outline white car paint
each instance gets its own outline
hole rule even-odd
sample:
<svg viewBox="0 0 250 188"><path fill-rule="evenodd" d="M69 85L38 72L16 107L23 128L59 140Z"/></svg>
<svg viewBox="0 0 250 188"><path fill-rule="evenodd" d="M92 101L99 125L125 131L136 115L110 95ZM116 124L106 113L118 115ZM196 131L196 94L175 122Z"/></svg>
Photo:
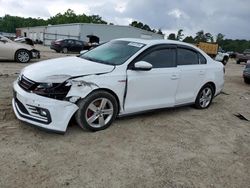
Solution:
<svg viewBox="0 0 250 188"><path fill-rule="evenodd" d="M71 77L85 75L92 75L100 73L104 73L112 71L115 67L113 66L97 63L80 58L72 56L73 57L66 57L48 60L47 60L33 64L27 67L22 70L23 74L25 71L25 76L28 78L35 78L34 81L39 82L55 82L54 78L57 77L62 78L57 80L55 81L58 82L58 83L62 82Z"/></svg>
<svg viewBox="0 0 250 188"><path fill-rule="evenodd" d="M15 55L18 50L23 49L24 49L32 53L33 58L39 58L37 53L33 52L32 52L35 48L33 46L17 42L15 42L5 37L1 36L0 37L0 60L15 60Z"/></svg>
<svg viewBox="0 0 250 188"><path fill-rule="evenodd" d="M228 59L229 58L229 54L228 53L218 52L215 58L215 60L221 62L226 58Z"/></svg>
<svg viewBox="0 0 250 188"><path fill-rule="evenodd" d="M42 124L25 117L21 117L16 106L16 102L13 98L13 107L17 118L40 127L61 132L65 132L69 121L78 108L75 103L79 98L84 98L92 92L98 89L104 89L109 91L117 97L120 108L118 116L127 115L133 113L153 109L171 107L188 104L194 102L199 91L206 83L211 82L216 86L215 95L219 94L223 88L224 82L224 78L223 65L219 62L215 61L202 51L196 47L192 45L176 41L162 40L123 39L116 39L119 40L128 41L145 44L141 49L122 64L116 66L97 63L76 57L69 57L49 60L31 65L22 70L21 75L35 82L41 83L46 82L61 83L67 81L71 86L66 98L70 100L61 100L53 99L38 95L34 93L25 91L19 86L18 81L14 82L14 89L16 93L16 98L26 107L30 105L44 108L49 110L51 116L52 122L47 125ZM185 65L168 68L154 68L149 71L138 71L128 69L129 63L133 61L137 56L150 47L158 44L171 44L188 46L197 51L206 58L207 64Z"/></svg>

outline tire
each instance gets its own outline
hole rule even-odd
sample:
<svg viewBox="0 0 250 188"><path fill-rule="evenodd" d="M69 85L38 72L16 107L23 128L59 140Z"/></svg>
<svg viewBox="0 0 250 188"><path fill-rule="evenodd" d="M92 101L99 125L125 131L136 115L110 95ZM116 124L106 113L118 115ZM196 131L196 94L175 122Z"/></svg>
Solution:
<svg viewBox="0 0 250 188"><path fill-rule="evenodd" d="M226 65L228 61L229 58L226 56L225 56L222 61L223 65Z"/></svg>
<svg viewBox="0 0 250 188"><path fill-rule="evenodd" d="M15 60L20 63L28 63L30 61L31 57L31 55L29 51L27 50L18 50L15 55Z"/></svg>
<svg viewBox="0 0 250 188"><path fill-rule="evenodd" d="M77 104L79 108L75 115L76 121L79 126L83 129L91 131L98 131L103 130L109 127L115 119L118 113L118 104L116 98L111 94L105 91L96 91L85 98L79 101Z"/></svg>
<svg viewBox="0 0 250 188"><path fill-rule="evenodd" d="M195 102L195 107L198 109L205 109L209 107L211 105L214 95L215 92L213 87L209 84L206 84L206 85L202 87L197 96Z"/></svg>
<svg viewBox="0 0 250 188"><path fill-rule="evenodd" d="M62 53L68 53L68 50L65 46L62 50Z"/></svg>
<svg viewBox="0 0 250 188"><path fill-rule="evenodd" d="M247 84L250 84L250 79L246 78L244 78L244 82Z"/></svg>

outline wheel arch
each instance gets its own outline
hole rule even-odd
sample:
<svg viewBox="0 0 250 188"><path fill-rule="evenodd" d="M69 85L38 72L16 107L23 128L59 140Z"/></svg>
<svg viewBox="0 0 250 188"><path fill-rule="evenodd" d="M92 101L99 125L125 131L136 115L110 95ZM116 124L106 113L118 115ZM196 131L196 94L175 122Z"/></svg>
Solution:
<svg viewBox="0 0 250 188"><path fill-rule="evenodd" d="M213 91L213 96L216 92L216 86L214 82L210 81L206 83L200 88L199 92L204 86L209 85L212 87Z"/></svg>
<svg viewBox="0 0 250 188"><path fill-rule="evenodd" d="M31 51L27 49L23 48L20 48L16 50L14 54L14 59L16 59L17 52L21 50L23 50L28 51L30 56L31 56Z"/></svg>
<svg viewBox="0 0 250 188"><path fill-rule="evenodd" d="M118 115L121 109L121 106L120 101L118 96L113 90L106 88L98 88L94 90L89 93L88 95L90 95L95 92L100 91L104 91L109 93L114 96L118 105Z"/></svg>

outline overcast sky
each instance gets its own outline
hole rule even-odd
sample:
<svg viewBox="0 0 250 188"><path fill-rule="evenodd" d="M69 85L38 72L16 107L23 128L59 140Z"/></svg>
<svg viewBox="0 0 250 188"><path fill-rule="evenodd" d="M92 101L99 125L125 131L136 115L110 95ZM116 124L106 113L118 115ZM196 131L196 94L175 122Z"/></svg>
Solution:
<svg viewBox="0 0 250 188"><path fill-rule="evenodd" d="M88 15L97 14L101 16L105 21L120 25L128 25L133 20L137 20L149 25L152 28L159 29L160 27L167 36L171 32L175 32L179 29L183 29L185 35L195 35L196 32L203 29L205 32L209 32L215 35L220 32L226 35L226 38L241 39L246 39L250 40L250 0L42 0L38 1L34 0L0 0L0 16L4 16L6 14L25 17L36 17L47 18L56 14L65 12L69 8L75 11L75 13L80 14L84 13Z"/></svg>

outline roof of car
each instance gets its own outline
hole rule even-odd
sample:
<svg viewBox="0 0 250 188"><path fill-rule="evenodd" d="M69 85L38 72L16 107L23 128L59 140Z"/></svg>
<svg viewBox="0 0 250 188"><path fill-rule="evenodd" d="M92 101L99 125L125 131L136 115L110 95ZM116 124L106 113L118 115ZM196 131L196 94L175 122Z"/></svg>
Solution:
<svg viewBox="0 0 250 188"><path fill-rule="evenodd" d="M188 46L195 49L205 56L205 57L209 58L209 57L206 53L196 46L195 45L183 42L174 40L160 39L147 39L131 38L121 38L119 39L114 39L116 40L120 40L133 42L145 44L149 46L151 46L159 44L170 44L183 45Z"/></svg>
<svg viewBox="0 0 250 188"><path fill-rule="evenodd" d="M194 45L183 42L173 40L161 39L147 39L131 38L122 38L120 39L115 39L118 40L122 40L134 42L141 43L148 45L161 44L177 44L190 46L194 47Z"/></svg>

